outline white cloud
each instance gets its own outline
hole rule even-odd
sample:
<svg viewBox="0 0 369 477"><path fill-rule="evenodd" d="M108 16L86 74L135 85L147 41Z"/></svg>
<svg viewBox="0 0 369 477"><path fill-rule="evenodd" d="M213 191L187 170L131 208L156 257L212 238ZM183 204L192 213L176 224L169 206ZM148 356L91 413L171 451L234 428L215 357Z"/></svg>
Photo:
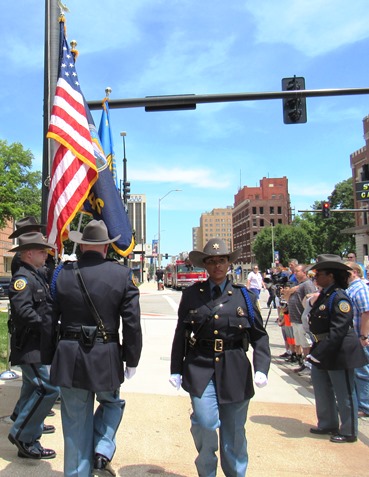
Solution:
<svg viewBox="0 0 369 477"><path fill-rule="evenodd" d="M313 57L336 49L344 45L351 44L369 37L369 12L367 0L356 0L352 2L345 0L265 0L261 2L253 0L246 0L246 8L255 19L256 33L256 40L260 43L281 43L288 44L307 55Z"/></svg>
<svg viewBox="0 0 369 477"><path fill-rule="evenodd" d="M221 178L216 170L212 170L203 168L194 169L175 167L171 168L158 166L149 166L141 164L140 169L130 168L130 179L132 180L144 182L162 182L181 184L195 188L214 189L226 189L231 186L232 183L230 179L227 175L222 174Z"/></svg>

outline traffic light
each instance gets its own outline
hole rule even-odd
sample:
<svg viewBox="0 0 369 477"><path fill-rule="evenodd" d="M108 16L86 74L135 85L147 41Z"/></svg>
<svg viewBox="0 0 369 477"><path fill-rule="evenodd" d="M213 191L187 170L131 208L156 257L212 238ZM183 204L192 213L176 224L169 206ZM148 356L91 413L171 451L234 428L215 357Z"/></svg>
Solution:
<svg viewBox="0 0 369 477"><path fill-rule="evenodd" d="M283 98L283 119L285 124L289 124L306 123L307 121L306 98L299 95L298 90L305 90L305 79L302 77L298 77L294 76L293 78L282 78L282 91L296 91L296 95L287 98Z"/></svg>
<svg viewBox="0 0 369 477"><path fill-rule="evenodd" d="M323 218L329 218L330 216L330 203L327 201L323 201L322 204L322 214Z"/></svg>
<svg viewBox="0 0 369 477"><path fill-rule="evenodd" d="M168 259L168 253L165 254L165 259Z"/></svg>
<svg viewBox="0 0 369 477"><path fill-rule="evenodd" d="M123 184L123 201L125 205L130 197L130 182L125 181Z"/></svg>

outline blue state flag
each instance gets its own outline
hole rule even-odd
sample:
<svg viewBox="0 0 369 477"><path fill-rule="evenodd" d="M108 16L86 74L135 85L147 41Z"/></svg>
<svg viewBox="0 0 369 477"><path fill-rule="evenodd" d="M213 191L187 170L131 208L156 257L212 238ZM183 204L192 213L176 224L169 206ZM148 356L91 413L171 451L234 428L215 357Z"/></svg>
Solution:
<svg viewBox="0 0 369 477"><path fill-rule="evenodd" d="M108 229L109 237L112 238L121 235L118 241L111 244L115 251L122 256L126 256L133 250L135 243L130 221L119 192L115 185L99 136L90 111L86 103L86 113L89 124L91 137L98 171L98 179L93 186L87 199L84 205L84 211L89 213L97 220L103 220Z"/></svg>
<svg viewBox="0 0 369 477"><path fill-rule="evenodd" d="M119 189L117 170L113 141L113 137L110 122L110 114L109 109L108 98L103 99L103 110L98 132L102 147L106 157L110 171L111 171L116 188Z"/></svg>

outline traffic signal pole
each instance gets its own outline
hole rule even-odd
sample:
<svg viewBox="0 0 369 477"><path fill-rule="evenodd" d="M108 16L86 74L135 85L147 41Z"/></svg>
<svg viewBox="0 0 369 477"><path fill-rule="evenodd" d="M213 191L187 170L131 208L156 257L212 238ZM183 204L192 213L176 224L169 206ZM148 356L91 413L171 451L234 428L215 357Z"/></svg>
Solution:
<svg viewBox="0 0 369 477"><path fill-rule="evenodd" d="M369 88L342 88L340 89L297 90L272 92L246 93L211 94L205 95L181 95L153 96L141 98L117 99L109 99L109 109L116 109L142 107L149 108L154 111L156 106L159 109L169 108L167 110L184 109L190 109L190 106L200 104L224 102L233 102L263 100L286 99L292 99L298 97L304 98L311 97L340 96L369 94ZM102 103L100 99L95 101L89 101L88 105L91 110L98 110L102 109Z"/></svg>

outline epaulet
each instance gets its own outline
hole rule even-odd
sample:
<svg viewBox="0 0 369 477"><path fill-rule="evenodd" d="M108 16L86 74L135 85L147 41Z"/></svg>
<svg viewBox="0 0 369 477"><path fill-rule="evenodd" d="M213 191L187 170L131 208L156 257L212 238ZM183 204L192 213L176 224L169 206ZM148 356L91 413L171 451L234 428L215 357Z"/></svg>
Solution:
<svg viewBox="0 0 369 477"><path fill-rule="evenodd" d="M57 295L56 284L56 282L58 275L64 266L64 265L68 263L72 263L72 261L66 261L59 264L54 271L52 279L50 285L50 292L53 299L55 300Z"/></svg>

